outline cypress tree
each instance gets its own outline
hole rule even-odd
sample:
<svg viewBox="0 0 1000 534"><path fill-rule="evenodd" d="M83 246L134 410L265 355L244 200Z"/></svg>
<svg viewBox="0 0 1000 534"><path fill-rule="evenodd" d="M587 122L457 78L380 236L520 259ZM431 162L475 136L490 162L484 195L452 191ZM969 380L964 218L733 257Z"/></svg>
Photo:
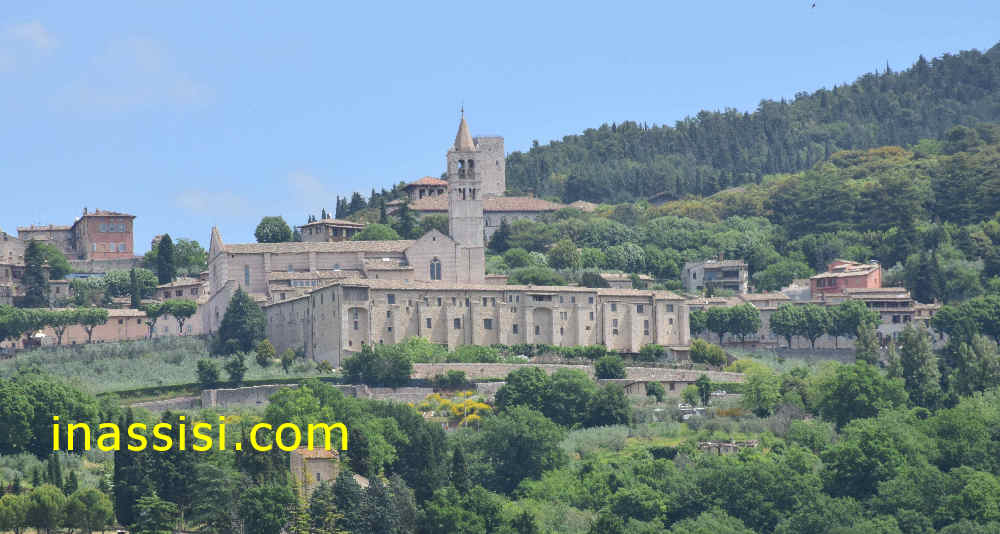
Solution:
<svg viewBox="0 0 1000 534"><path fill-rule="evenodd" d="M64 483L61 468L61 463L57 455L53 454L49 456L47 463L47 469L48 483L62 489Z"/></svg>
<svg viewBox="0 0 1000 534"><path fill-rule="evenodd" d="M157 254L157 274L159 283L164 284L172 282L176 275L174 252L174 248L172 240L169 234L164 234L158 243Z"/></svg>
<svg viewBox="0 0 1000 534"><path fill-rule="evenodd" d="M875 329L872 325L866 324L858 325L857 337L855 345L856 361L863 361L872 365L877 365L880 353Z"/></svg>
<svg viewBox="0 0 1000 534"><path fill-rule="evenodd" d="M364 528L355 531L364 532L375 534L394 534L398 529L399 517L390 494L380 477L376 477L371 480L370 485L365 494L362 505L363 511L362 515L366 524Z"/></svg>
<svg viewBox="0 0 1000 534"><path fill-rule="evenodd" d="M36 240L31 240L24 254L25 268L22 282L25 288L25 295L22 300L22 306L28 308L37 308L48 307L48 299L49 291L48 276L45 270L45 255L41 246Z"/></svg>
<svg viewBox="0 0 1000 534"><path fill-rule="evenodd" d="M461 446L456 446L453 454L450 480L455 489L464 495L469 491L470 487L469 477L466 460Z"/></svg>
<svg viewBox="0 0 1000 534"><path fill-rule="evenodd" d="M379 198L379 210L380 208L379 217L379 224L389 224L386 208L385 202L384 198Z"/></svg>
<svg viewBox="0 0 1000 534"><path fill-rule="evenodd" d="M137 310L141 304L141 292L135 268L130 269L130 307Z"/></svg>
<svg viewBox="0 0 1000 534"><path fill-rule="evenodd" d="M343 523L343 528L351 532L356 532L361 530L362 524L361 509L364 496L361 489L353 477L353 473L347 468L340 470L334 486L334 500L336 509L344 514Z"/></svg>
<svg viewBox="0 0 1000 534"><path fill-rule="evenodd" d="M69 496L76 492L79 488L79 484L75 470L71 470L65 484L64 493Z"/></svg>

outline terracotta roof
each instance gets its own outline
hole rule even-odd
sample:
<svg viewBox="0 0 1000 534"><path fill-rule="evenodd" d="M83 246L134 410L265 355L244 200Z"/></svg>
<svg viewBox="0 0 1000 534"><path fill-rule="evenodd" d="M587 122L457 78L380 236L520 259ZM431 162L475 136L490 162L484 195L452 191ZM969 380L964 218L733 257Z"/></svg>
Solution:
<svg viewBox="0 0 1000 534"><path fill-rule="evenodd" d="M402 253L413 244L414 240L394 240L392 241L350 241L328 242L295 242L273 243L228 244L223 247L224 252L232 254L279 253L324 252L349 252Z"/></svg>
<svg viewBox="0 0 1000 534"><path fill-rule="evenodd" d="M354 228L363 228L366 224L352 221L328 218L326 219L322 219L298 226L300 228L311 226L325 225L336 226L340 226Z"/></svg>
<svg viewBox="0 0 1000 534"><path fill-rule="evenodd" d="M339 459L339 452L336 450L330 450L317 448L312 450L302 447L291 452L294 454L309 459Z"/></svg>
<svg viewBox="0 0 1000 534"><path fill-rule="evenodd" d="M839 278L844 277L865 276L881 268L880 265L872 264L860 264L856 266L848 266L845 270L834 272L826 272L815 275L809 279Z"/></svg>
<svg viewBox="0 0 1000 534"><path fill-rule="evenodd" d="M303 272L284 272L276 271L267 273L267 277L269 281L286 280L302 280L325 279L343 279L355 277L359 275L360 271L353 269L346 269L342 270L326 270Z"/></svg>
<svg viewBox="0 0 1000 534"><path fill-rule="evenodd" d="M27 227L18 227L17 230L18 232L25 231L67 231L72 229L72 226L62 225L53 225L31 225Z"/></svg>
<svg viewBox="0 0 1000 534"><path fill-rule="evenodd" d="M426 176L421 178L406 185L407 188L414 186L447 186L448 182L444 180L428 176Z"/></svg>
<svg viewBox="0 0 1000 534"><path fill-rule="evenodd" d="M165 284L158 285L156 289L165 289L175 287L185 287L195 285L199 285L203 284L203 281L195 278L183 277L184 278L179 278L172 282Z"/></svg>
<svg viewBox="0 0 1000 534"><path fill-rule="evenodd" d="M334 283L334 285L355 286L361 286L376 289L454 290L467 291L516 291L530 293L596 293L602 296L653 296L658 299L683 300L680 296L669 291L653 290L594 288L586 288L575 286L542 286L520 285L500 285L440 282L388 280L374 279L359 279Z"/></svg>
<svg viewBox="0 0 1000 534"><path fill-rule="evenodd" d="M490 197L483 200L483 206L484 212L530 212L557 211L565 206L558 204L534 197ZM423 212L446 212L448 208L448 198L442 194L412 201L409 205L411 210Z"/></svg>

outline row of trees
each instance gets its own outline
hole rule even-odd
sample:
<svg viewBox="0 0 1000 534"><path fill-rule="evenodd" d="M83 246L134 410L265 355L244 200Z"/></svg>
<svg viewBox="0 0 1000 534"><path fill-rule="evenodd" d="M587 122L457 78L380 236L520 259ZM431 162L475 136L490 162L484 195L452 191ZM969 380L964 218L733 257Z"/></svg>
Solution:
<svg viewBox="0 0 1000 534"><path fill-rule="evenodd" d="M61 345L64 334L70 326L78 325L84 328L88 336L88 343L92 342L92 336L95 328L106 323L109 315L108 310L102 308L38 309L26 309L0 305L0 340L16 341L26 334L30 334L47 327L51 327L57 336L57 344Z"/></svg>
<svg viewBox="0 0 1000 534"><path fill-rule="evenodd" d="M8 494L0 498L0 531L8 531L19 532L30 527L39 532L44 531L48 533L63 527L79 529L83 532L102 531L114 522L112 503L108 496L94 488L79 489L68 496L57 486L46 484L34 488L29 492L21 494Z"/></svg>
<svg viewBox="0 0 1000 534"><path fill-rule="evenodd" d="M706 331L717 334L721 345L724 335L728 333L740 337L742 343L747 336L757 334L761 326L760 312L756 307L749 303L728 307L716 306L701 310L693 310L689 315L690 330L693 335Z"/></svg>

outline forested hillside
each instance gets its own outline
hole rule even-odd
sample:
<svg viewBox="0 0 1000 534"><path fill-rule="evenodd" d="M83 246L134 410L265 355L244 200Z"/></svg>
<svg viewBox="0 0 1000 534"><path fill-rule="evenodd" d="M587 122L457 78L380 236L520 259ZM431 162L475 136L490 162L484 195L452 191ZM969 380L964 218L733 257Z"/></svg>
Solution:
<svg viewBox="0 0 1000 534"><path fill-rule="evenodd" d="M512 152L507 161L507 183L510 192L533 192L542 196L555 196L567 201L621 202L643 198L676 199L692 194L708 195L733 186L760 182L764 175L805 170L838 151L891 145L910 146L925 138L939 138L951 126L1000 121L1000 44L983 53L973 50L929 60L921 56L911 68L897 73L888 67L884 72L866 74L851 84L796 95L792 101L763 100L755 112L745 113L730 109L723 111L703 111L670 127L627 122L607 125L543 145L537 144L526 153Z"/></svg>

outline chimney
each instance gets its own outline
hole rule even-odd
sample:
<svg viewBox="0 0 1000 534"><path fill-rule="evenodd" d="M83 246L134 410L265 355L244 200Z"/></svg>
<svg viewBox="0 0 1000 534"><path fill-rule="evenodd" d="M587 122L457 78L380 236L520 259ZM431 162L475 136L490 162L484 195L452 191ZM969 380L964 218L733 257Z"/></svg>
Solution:
<svg viewBox="0 0 1000 534"><path fill-rule="evenodd" d="M87 207L84 207L83 210L83 215L87 215L88 212Z"/></svg>

